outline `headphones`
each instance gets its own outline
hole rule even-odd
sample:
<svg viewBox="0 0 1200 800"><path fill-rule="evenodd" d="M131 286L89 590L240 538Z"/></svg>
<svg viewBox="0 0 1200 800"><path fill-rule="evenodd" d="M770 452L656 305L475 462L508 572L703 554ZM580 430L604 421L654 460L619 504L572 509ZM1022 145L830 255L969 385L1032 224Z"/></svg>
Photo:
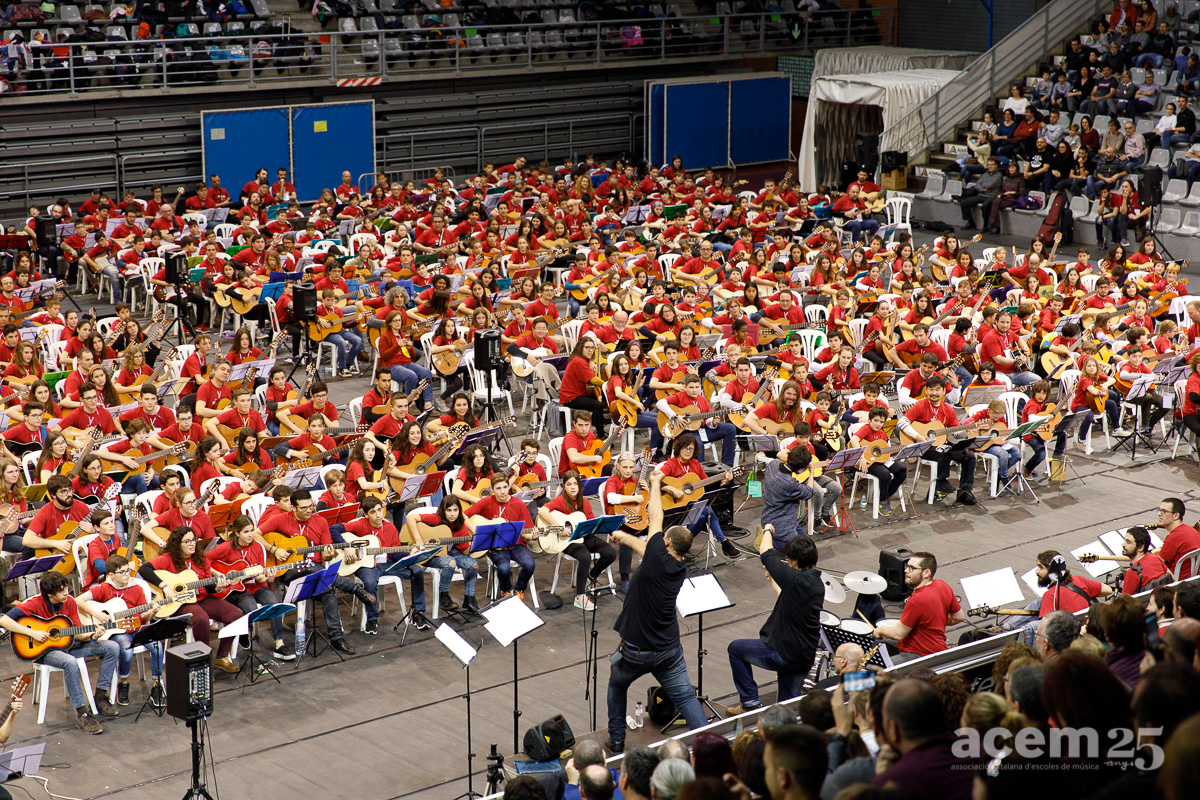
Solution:
<svg viewBox="0 0 1200 800"><path fill-rule="evenodd" d="M1064 557L1060 555L1055 555L1050 561L1047 568L1049 578L1056 583L1061 583L1066 576L1068 571L1068 567Z"/></svg>

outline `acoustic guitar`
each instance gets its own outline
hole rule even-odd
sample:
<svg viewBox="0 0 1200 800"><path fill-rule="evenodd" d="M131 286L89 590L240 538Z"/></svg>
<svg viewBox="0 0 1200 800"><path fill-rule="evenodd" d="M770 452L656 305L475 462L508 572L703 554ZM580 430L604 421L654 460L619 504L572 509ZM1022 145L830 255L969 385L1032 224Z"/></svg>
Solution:
<svg viewBox="0 0 1200 800"><path fill-rule="evenodd" d="M981 618L996 615L1025 616L1037 616L1040 610L1034 609L1025 609L999 608L988 606L981 606L976 608L968 610L967 615L971 617L976 617Z"/></svg>
<svg viewBox="0 0 1200 800"><path fill-rule="evenodd" d="M660 411L657 416L657 424L660 432L666 439L672 439L687 431L697 431L704 425L707 420L730 415L735 411L740 411L743 415L749 412L744 406L737 409L718 409L702 413L697 405L693 404L685 407L668 406L677 416L669 417Z"/></svg>
<svg viewBox="0 0 1200 800"><path fill-rule="evenodd" d="M602 457L600 462L572 466L583 477L600 477L605 466L609 464L612 458L611 447L614 442L619 441L627 428L626 423L622 420L615 425L607 438L603 440L595 439L582 449L578 451L580 455Z"/></svg>
<svg viewBox="0 0 1200 800"><path fill-rule="evenodd" d="M0 505L0 536L7 535L15 532L24 524L38 514L38 510L33 510L22 512L18 510L17 506L10 504Z"/></svg>
<svg viewBox="0 0 1200 800"><path fill-rule="evenodd" d="M264 567L256 565L222 575L202 579L193 570L185 570L175 573L165 570L155 570L155 574L163 585L150 587L155 599L164 601L159 616L172 616L184 605L197 602L198 590L214 586L222 577L232 582L245 577L256 577L265 573ZM166 593L168 589L172 592L171 598L167 600Z"/></svg>
<svg viewBox="0 0 1200 800"><path fill-rule="evenodd" d="M291 567L296 565L306 556L319 553L332 546L336 551L361 545L361 540L352 540L342 544L324 545L312 545L308 539L302 535L288 537L278 532L263 533L263 537L271 546L288 552L288 556L280 561L269 549L266 560L268 569L285 565Z"/></svg>
<svg viewBox="0 0 1200 800"><path fill-rule="evenodd" d="M765 396L771 389L774 380L780 371L777 367L770 367L760 377L760 384L757 391L744 393L740 400L741 407L744 411L737 409L731 410L729 421L740 429L745 429L745 418L765 404Z"/></svg>
<svg viewBox="0 0 1200 800"><path fill-rule="evenodd" d="M663 477L663 484L682 491L684 496L677 499L669 493L664 491L661 496L664 511L673 509L690 503L700 499L704 496L707 487L721 483L724 479L724 473L704 480L691 472L680 477ZM737 480L747 472L746 468L740 466L727 471L732 472L733 480Z"/></svg>
<svg viewBox="0 0 1200 800"><path fill-rule="evenodd" d="M453 536L439 539L435 538L426 541L426 545L419 545L381 546L378 537L371 535L359 536L359 543L353 548L358 558L353 564L344 560L338 570L339 576L350 576L365 566L375 566L376 562L375 556L397 553L410 553L427 549L434 546L444 545L438 554L444 554L446 545L451 545L470 542L474 537L469 535Z"/></svg>
<svg viewBox="0 0 1200 800"><path fill-rule="evenodd" d="M216 285L212 296L215 303L222 308L231 308L239 315L244 315L250 312L259 302L262 292L262 286L246 287L236 284L232 285Z"/></svg>
<svg viewBox="0 0 1200 800"><path fill-rule="evenodd" d="M440 352L433 355L432 360L433 365L438 372L445 376L453 375L458 369L464 354L472 345L460 337L457 341L462 343L454 345L453 349Z"/></svg>
<svg viewBox="0 0 1200 800"><path fill-rule="evenodd" d="M99 626L94 624L84 625L73 625L71 620L65 615L57 615L46 619L36 615L27 615L16 619L17 623L39 631L47 632L50 636L43 642L36 642L29 635L14 633L10 637L14 653L19 659L32 662L51 650L66 651L71 648L77 635L93 633ZM127 631L137 630L132 619L116 621L115 627Z"/></svg>
<svg viewBox="0 0 1200 800"><path fill-rule="evenodd" d="M361 325L366 322L367 316L365 311L357 311L352 307L339 307L322 315L318 315L317 320L308 322L307 327L309 338L313 341L321 342L333 334L342 332L346 326ZM329 323L326 327L322 325L321 321Z"/></svg>
<svg viewBox="0 0 1200 800"><path fill-rule="evenodd" d="M903 429L897 429L902 442L908 444L925 440L933 442L933 447L939 447L944 445L951 439L958 440L964 437L957 435L970 431L978 431L981 427L981 423L975 422L948 427L935 420L927 423L911 423L912 427L918 432L920 438L915 438L906 433Z"/></svg>
<svg viewBox="0 0 1200 800"><path fill-rule="evenodd" d="M119 462L100 457L104 473L123 473L119 479L115 479L117 483L123 483L129 476L146 473L152 465L156 472L161 472L167 458L172 457L179 459L186 457L188 449L185 445L177 445L166 451L155 450L149 444L143 448L133 448L122 454L134 460L138 466L131 469Z"/></svg>
<svg viewBox="0 0 1200 800"><path fill-rule="evenodd" d="M612 505L611 513L627 515L624 526L637 531L642 531L648 528L649 522L649 514L647 506L649 499L649 490L640 488L648 485L648 478L653 465L651 460L653 449L647 446L642 449L642 468L632 479L624 483L620 493L627 496L640 495L642 499L638 502L632 502Z"/></svg>
<svg viewBox="0 0 1200 800"><path fill-rule="evenodd" d="M212 561L210 567L213 572L227 577L240 574L244 576L253 567L244 559L238 559L232 562ZM223 589L210 591L210 594L223 599L235 591L247 591L244 578L231 579L230 585ZM260 577L270 579L288 569L290 565L277 565L263 569L259 575L251 577Z"/></svg>
<svg viewBox="0 0 1200 800"><path fill-rule="evenodd" d="M11 691L11 696L9 701L0 713L0 729L4 726L12 715L14 702L22 698L26 692L32 680L30 675L21 675L14 679Z"/></svg>
<svg viewBox="0 0 1200 800"><path fill-rule="evenodd" d="M460 538L466 537L468 541L474 537L467 537L467 528L461 526L457 536L448 525L443 524L431 525L424 523L417 519L415 523L418 532L423 543L423 547L429 547L437 544L442 546L431 558L443 556L448 554L447 542ZM401 529L401 537L406 543L415 544L403 538L406 530Z"/></svg>
<svg viewBox="0 0 1200 800"><path fill-rule="evenodd" d="M582 511L567 514L560 512L548 511L547 513L553 518L554 524L550 526L539 526L535 528L536 536L529 538L529 548L535 552L544 552L550 554L556 554L562 552L568 545L575 525L586 520L588 516Z"/></svg>
<svg viewBox="0 0 1200 800"><path fill-rule="evenodd" d="M610 416L615 420L620 420L629 426L636 426L638 413L641 409L634 403L626 400L617 399L609 407ZM639 370L632 386L627 388L627 393L636 398L640 396L640 391L645 381L645 370Z"/></svg>
<svg viewBox="0 0 1200 800"><path fill-rule="evenodd" d="M167 368L167 364L173 360L177 354L178 348L173 346L167 351L160 354L157 360L159 364L150 374L135 377L128 386L134 387L132 391L119 393L121 405L137 401L140 396L142 386L146 384L156 386L159 379Z"/></svg>
<svg viewBox="0 0 1200 800"><path fill-rule="evenodd" d="M161 607L163 602L159 600L133 607L129 607L125 601L119 597L115 597L103 603L95 603L99 608L108 612L108 618L91 616L80 610L79 615L81 622L86 625L98 625L103 623L106 629L105 633L100 637L100 641L106 641L117 633L136 631L143 626L142 614ZM123 627L117 627L116 622L127 622Z"/></svg>

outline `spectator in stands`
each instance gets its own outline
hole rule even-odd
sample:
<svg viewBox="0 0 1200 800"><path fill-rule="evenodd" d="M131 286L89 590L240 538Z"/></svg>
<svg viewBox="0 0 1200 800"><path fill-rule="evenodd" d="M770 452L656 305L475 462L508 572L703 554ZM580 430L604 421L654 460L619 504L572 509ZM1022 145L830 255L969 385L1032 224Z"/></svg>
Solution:
<svg viewBox="0 0 1200 800"><path fill-rule="evenodd" d="M1166 21L1160 20L1157 31L1150 36L1149 45L1144 52L1134 60L1134 67L1147 68L1147 74L1149 77L1149 69L1158 69L1162 67L1165 60L1169 61L1173 57L1176 46L1176 42Z"/></svg>
<svg viewBox="0 0 1200 800"><path fill-rule="evenodd" d="M1068 106L1068 95L1071 90L1071 87L1067 80L1066 71L1058 73L1055 81L1051 88L1047 98L1047 103L1050 108L1054 110L1067 110Z"/></svg>
<svg viewBox="0 0 1200 800"><path fill-rule="evenodd" d="M612 773L604 765L592 765L585 768L580 775L579 787L581 800L612 800L616 788Z"/></svg>
<svg viewBox="0 0 1200 800"><path fill-rule="evenodd" d="M1085 48L1082 44L1079 36L1073 36L1069 41L1067 50L1064 61L1068 77L1078 77L1082 69L1086 68L1091 50L1090 48Z"/></svg>
<svg viewBox="0 0 1200 800"><path fill-rule="evenodd" d="M1177 95L1192 97L1200 84L1200 56L1191 52L1182 68L1178 70Z"/></svg>
<svg viewBox="0 0 1200 800"><path fill-rule="evenodd" d="M1024 179L1018 170L1019 164L1014 160L1009 162L1006 173L1003 179L998 197L991 204L984 233L1001 233L1000 222L1000 214L1003 210L1013 207L1021 197L1025 196L1027 189Z"/></svg>
<svg viewBox="0 0 1200 800"><path fill-rule="evenodd" d="M1116 92L1119 81L1113 74L1113 70L1110 66L1106 65L1101 68L1101 75L1095 82L1090 93L1082 103L1080 109L1083 113L1093 115L1102 114L1116 115Z"/></svg>
<svg viewBox="0 0 1200 800"><path fill-rule="evenodd" d="M1067 128L1060 123L1060 113L1056 110L1051 110L1048 115L1046 120L1040 123L1039 134L1043 137L1051 148L1057 149L1059 142L1064 141L1067 134Z"/></svg>
<svg viewBox="0 0 1200 800"><path fill-rule="evenodd" d="M1178 123L1175 103L1166 103L1163 115L1158 118L1153 130L1143 134L1148 151L1156 147L1168 147L1166 143L1172 136Z"/></svg>
<svg viewBox="0 0 1200 800"><path fill-rule="evenodd" d="M1038 726L1044 727L1049 723L1042 697L1042 689L1046 672L1045 667L1039 663L1024 663L1016 666L1009 672L1005 686L1006 696L1012 710L1022 715L1028 720Z"/></svg>
<svg viewBox="0 0 1200 800"><path fill-rule="evenodd" d="M1027 108L1012 137L1013 142L1021 152L1027 155L1033 151L1036 145L1039 127L1039 122L1033 108Z"/></svg>
<svg viewBox="0 0 1200 800"><path fill-rule="evenodd" d="M687 761L676 758L664 758L654 770L651 779L651 791L653 800L673 800L683 786L695 780L696 776L694 770Z"/></svg>
<svg viewBox="0 0 1200 800"><path fill-rule="evenodd" d="M1118 187L1118 181L1128 174L1125 161L1118 157L1118 151L1112 148L1106 148L1100 152L1099 156L1095 159L1093 172L1087 179L1085 193L1090 199L1095 200L1101 188L1106 188L1114 192Z"/></svg>
<svg viewBox="0 0 1200 800"><path fill-rule="evenodd" d="M1011 110L1016 118L1023 116L1026 109L1030 106L1030 102L1024 95L1024 91L1022 86L1018 84L1012 84L1010 91L1010 96L1003 101L1000 105L1001 110Z"/></svg>
<svg viewBox="0 0 1200 800"><path fill-rule="evenodd" d="M1130 120L1125 123L1125 139L1123 151L1120 156L1125 163L1126 169L1130 171L1137 169L1144 163L1147 157L1147 146L1145 138L1141 133L1137 132L1134 122Z"/></svg>
<svg viewBox="0 0 1200 800"><path fill-rule="evenodd" d="M1193 184L1200 175L1200 143L1192 145L1186 152L1176 158L1168 170L1168 176L1187 180L1187 188L1189 193ZM1185 98L1180 97L1181 101Z"/></svg>
<svg viewBox="0 0 1200 800"><path fill-rule="evenodd" d="M1101 622L1104 639L1110 647L1104 659L1111 669L1130 689L1138 685L1141 662L1145 654L1145 632L1144 613L1140 603L1128 595L1122 594L1109 603L1101 607Z"/></svg>
<svg viewBox="0 0 1200 800"><path fill-rule="evenodd" d="M1022 174L1027 186L1044 186L1050 173L1050 160L1054 153L1044 138L1039 136L1036 140L1035 149L1029 154L1027 166Z"/></svg>
<svg viewBox="0 0 1200 800"><path fill-rule="evenodd" d="M660 760L660 756L648 748L642 747L636 747L625 750L619 782L620 793L628 800L651 800L651 778Z"/></svg>
<svg viewBox="0 0 1200 800"><path fill-rule="evenodd" d="M822 734L810 726L791 725L771 730L766 736L766 746L763 757L765 772L765 780L771 800L809 800L819 795L827 770L828 759L825 740Z"/></svg>
<svg viewBox="0 0 1200 800"><path fill-rule="evenodd" d="M1070 188L1073 184L1071 173L1075 163L1075 157L1066 141L1060 140L1053 155L1049 158L1049 168L1043 177L1042 190L1048 194L1052 191Z"/></svg>
<svg viewBox="0 0 1200 800"><path fill-rule="evenodd" d="M706 731L699 734L693 743L691 764L698 777L711 777L720 778L724 775L730 773L736 774L736 767L730 742L722 735Z"/></svg>
<svg viewBox="0 0 1200 800"><path fill-rule="evenodd" d="M1131 73L1126 71L1121 74L1115 97L1115 113L1119 115L1124 115L1131 112L1128 111L1137 94L1143 87L1139 87L1133 83Z"/></svg>
<svg viewBox="0 0 1200 800"><path fill-rule="evenodd" d="M1047 615L1039 623L1035 637L1035 646L1039 654L1044 660L1049 661L1057 657L1068 649L1070 645L1080 634L1080 622L1070 611L1058 610Z"/></svg>
<svg viewBox="0 0 1200 800"><path fill-rule="evenodd" d="M1108 69L1114 77L1118 76L1127 69L1128 63L1125 55L1121 49L1120 43L1116 41L1110 42L1107 50L1100 60L1103 69Z"/></svg>
<svg viewBox="0 0 1200 800"><path fill-rule="evenodd" d="M1102 660L1083 653L1067 652L1048 663L1042 695L1051 723L1060 730L1068 728L1106 732L1129 729L1132 723L1127 688ZM1071 772L1071 778L1076 796L1087 796L1118 778L1129 764L1131 753L1110 750L1106 752L1080 753L1074 756L1064 754L1059 760L1060 765Z"/></svg>
<svg viewBox="0 0 1200 800"><path fill-rule="evenodd" d="M1125 138L1120 129L1118 121L1115 118L1108 121L1107 130L1101 135L1100 144L1100 150L1112 149L1119 154L1124 151Z"/></svg>
<svg viewBox="0 0 1200 800"><path fill-rule="evenodd" d="M996 131L992 138L993 154L1007 158L1015 157L1017 150L1017 146L1013 139L1017 126L1016 118L1011 111L1006 110L1002 114L1001 122L997 126Z"/></svg>
<svg viewBox="0 0 1200 800"><path fill-rule="evenodd" d="M888 690L883 709L883 733L890 750L882 750L879 757L886 768L877 768L877 773L871 782L873 786L893 785L914 800L922 798L965 799L972 797L973 771L965 768L967 762L953 754L954 735L946 730L942 705L935 688L925 681L908 678L897 682Z"/></svg>

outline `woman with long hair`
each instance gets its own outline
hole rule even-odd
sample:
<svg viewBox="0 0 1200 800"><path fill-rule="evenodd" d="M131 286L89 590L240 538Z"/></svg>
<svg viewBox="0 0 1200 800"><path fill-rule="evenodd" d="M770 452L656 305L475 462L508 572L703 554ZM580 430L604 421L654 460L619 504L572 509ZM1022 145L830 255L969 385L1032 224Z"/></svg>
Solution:
<svg viewBox="0 0 1200 800"><path fill-rule="evenodd" d="M69 443L61 432L50 432L44 441L41 454L36 464L34 472L38 477L38 483L45 484L51 476L61 472L64 465L73 462L69 450Z"/></svg>
<svg viewBox="0 0 1200 800"><path fill-rule="evenodd" d="M0 504L11 506L19 514L28 512L28 502L25 496L25 483L21 464L14 460L7 458L0 458ZM8 552L20 552L25 548L22 542L23 534L18 526L17 531L4 536L4 542L3 549Z"/></svg>
<svg viewBox="0 0 1200 800"><path fill-rule="evenodd" d="M587 594L589 583L593 584L616 559L616 550L598 535L590 535L567 546L564 552L576 561L575 587L577 594L574 603L575 607L587 610L594 609L594 603ZM559 524L553 514L571 515L581 513L589 520L593 516L590 506L582 491L582 477L576 470L569 470L561 476L562 492L539 510L538 525L547 527ZM592 560L593 553L599 556L597 560Z"/></svg>
<svg viewBox="0 0 1200 800"><path fill-rule="evenodd" d="M612 373L605 386L605 395L614 419L618 416L611 410L614 403L621 401L633 404L637 409L636 428L649 429L651 438L650 444L657 450L661 445L663 438L657 424L657 413L647 410L643 399L634 393L634 385L637 380L628 353L619 353L613 359L611 365Z"/></svg>
<svg viewBox="0 0 1200 800"><path fill-rule="evenodd" d="M257 360L262 356L262 350L254 346L252 336L248 327L242 327L235 332L230 349L224 359L235 365L239 365L245 362Z"/></svg>
<svg viewBox="0 0 1200 800"><path fill-rule="evenodd" d="M376 453L376 447L372 440L364 437L356 441L348 459L345 477L346 485L360 503L367 491L384 491L388 488L387 481L383 477L378 481L373 480L375 471L372 466Z"/></svg>
<svg viewBox="0 0 1200 800"><path fill-rule="evenodd" d="M138 378L150 376L155 371L145 363L145 354L141 347L134 346L127 349L124 354L122 369L112 382L114 390L118 393L124 395L136 393L138 389L136 382Z"/></svg>
<svg viewBox="0 0 1200 800"><path fill-rule="evenodd" d="M464 393L457 393L450 400L449 409L436 419L428 423L428 432L437 433L453 425L464 424L470 429L478 428L478 421L474 412L471 397Z"/></svg>
<svg viewBox="0 0 1200 800"><path fill-rule="evenodd" d="M470 343L470 335L467 330L458 328L453 318L444 318L439 322L430 345L431 363L440 354L458 351L460 356L465 353L465 349ZM463 389L469 376L469 370L464 359L460 359L458 366L449 374L439 370L444 380L444 387L439 397L442 403ZM445 409L439 404L434 407L438 413Z"/></svg>
<svg viewBox="0 0 1200 800"><path fill-rule="evenodd" d="M1200 437L1200 352L1195 352L1187 362L1192 371L1187 380L1184 392L1184 400L1181 411L1183 424L1192 434L1194 438L1193 445L1195 449L1195 437Z"/></svg>
<svg viewBox="0 0 1200 800"><path fill-rule="evenodd" d="M160 349L157 344L147 343L147 333L143 330L140 322L132 316L125 322L124 327L113 343L113 349L119 353L124 353L131 347L138 345L144 350L146 363L153 367Z"/></svg>
<svg viewBox="0 0 1200 800"><path fill-rule="evenodd" d="M455 567L462 572L464 579L464 594L463 609L468 613L479 615L475 594L478 571L476 563L468 554L469 543L460 543L447 546L446 555L436 556L425 562L427 566L441 571L439 601L440 610L453 611L459 607L450 597L449 592ZM413 542L420 545L425 543L417 523L432 527L445 526L453 537L470 535L465 525L466 519L461 500L451 495L443 497L434 513L429 513L427 509L418 509L408 514L404 526Z"/></svg>
<svg viewBox="0 0 1200 800"><path fill-rule="evenodd" d="M495 471L488 451L482 445L471 445L462 453L462 466L452 485L451 494L459 499L465 504L470 505L478 502L481 498L480 482L486 479L490 480Z"/></svg>
<svg viewBox="0 0 1200 800"><path fill-rule="evenodd" d="M591 414L593 426L602 439L606 434L607 420L607 406L597 395L601 393L603 382L596 372L596 359L597 345L596 340L590 337L584 337L579 340L571 352L560 385L560 406L586 411ZM669 310L673 320L674 310L669 306L662 307Z"/></svg>
<svg viewBox="0 0 1200 800"><path fill-rule="evenodd" d="M199 541L197 532L185 524L173 528L167 540L164 552L154 559L142 565L138 575L153 585L162 587L163 583L157 572L161 570L176 574L191 571L200 581L214 577L218 580L211 591L221 591L229 585L223 576L213 574ZM230 625L242 616L242 611L227 601L212 594L204 586L196 589L197 602L184 604L178 611L179 615L191 615L191 629L196 642L209 646L211 639L211 620ZM222 637L218 645L214 666L228 673L240 672L240 666L229 657L233 641L232 637ZM195 493L185 488L179 493L195 500Z"/></svg>
<svg viewBox="0 0 1200 800"><path fill-rule="evenodd" d="M1119 407L1115 392L1108 392L1115 382L1115 376L1104 374L1099 360L1092 356L1085 356L1080 363L1080 376L1076 385L1074 394L1070 402L1070 409L1074 412L1082 412L1077 439L1078 443L1085 446L1085 452L1091 453L1090 434L1095 414L1088 402L1097 403L1094 399L1109 393L1103 407L1109 422L1109 433L1115 436L1125 436L1129 433L1118 427Z"/></svg>
<svg viewBox="0 0 1200 800"><path fill-rule="evenodd" d="M198 442L193 460L188 464L188 471L191 476L191 483L198 489L209 479L232 473L221 458L222 454L220 443L216 437L207 434Z"/></svg>
<svg viewBox="0 0 1200 800"><path fill-rule="evenodd" d="M94 331L84 342L84 346L92 351L97 364L110 359L115 359L117 355L115 350L105 344L104 337Z"/></svg>
<svg viewBox="0 0 1200 800"><path fill-rule="evenodd" d="M225 455L223 459L231 473L239 477L243 477L251 471L260 469L269 470L274 468L274 463L269 453L261 448L258 433L252 428L247 427L241 429L235 437L233 451Z"/></svg>
<svg viewBox="0 0 1200 800"><path fill-rule="evenodd" d="M37 355L37 349L32 341L19 341L13 350L12 361L3 371L3 378L11 378L24 379L35 377L40 379L43 374L43 367Z"/></svg>

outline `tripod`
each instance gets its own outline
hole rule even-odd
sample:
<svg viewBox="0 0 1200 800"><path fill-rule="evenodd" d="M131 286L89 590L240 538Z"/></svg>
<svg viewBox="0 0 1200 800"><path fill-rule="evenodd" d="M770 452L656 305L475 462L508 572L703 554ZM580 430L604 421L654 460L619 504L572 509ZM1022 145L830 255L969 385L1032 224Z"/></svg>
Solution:
<svg viewBox="0 0 1200 800"><path fill-rule="evenodd" d="M500 418L494 408L494 373L504 362L489 362L482 367L487 387L487 402L480 420L481 426L491 423L497 423ZM514 452L504 425L500 425L499 430L507 452L510 457Z"/></svg>
<svg viewBox="0 0 1200 800"><path fill-rule="evenodd" d="M212 795L207 791L202 769L204 739L200 729L202 720L196 719L187 720L187 726L191 729L192 737L191 745L192 767L191 785L182 800L197 800L201 798L208 800L213 800Z"/></svg>

